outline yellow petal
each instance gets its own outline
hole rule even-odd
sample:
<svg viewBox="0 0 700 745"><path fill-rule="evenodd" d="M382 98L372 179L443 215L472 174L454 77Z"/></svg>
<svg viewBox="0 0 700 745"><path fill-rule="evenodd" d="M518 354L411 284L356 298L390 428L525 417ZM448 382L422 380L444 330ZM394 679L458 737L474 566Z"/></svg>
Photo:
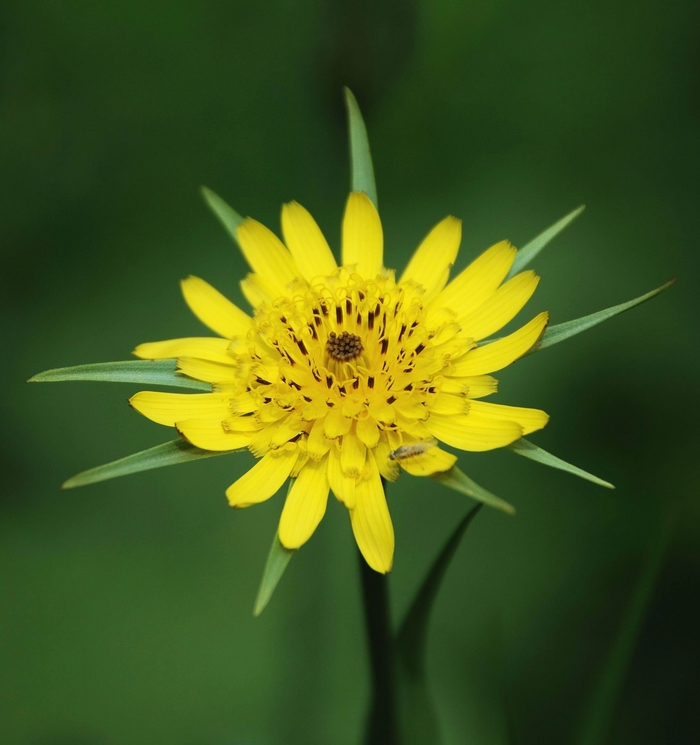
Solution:
<svg viewBox="0 0 700 745"><path fill-rule="evenodd" d="M460 315L465 315L485 301L499 286L508 273L516 255L517 251L508 241L501 241L490 248L477 258L449 283L436 299L436 307L451 307Z"/></svg>
<svg viewBox="0 0 700 745"><path fill-rule="evenodd" d="M506 367L529 351L542 335L549 319L547 311L539 314L527 324L509 335L491 343L482 346L469 352L460 359L454 362L451 375L456 376L476 376L496 371Z"/></svg>
<svg viewBox="0 0 700 745"><path fill-rule="evenodd" d="M234 397L231 400L231 407L234 414L249 414L258 410L259 403L253 395L247 392L243 392L241 393L236 393ZM214 386L214 392L216 392L216 386Z"/></svg>
<svg viewBox="0 0 700 745"><path fill-rule="evenodd" d="M422 420L428 417L428 410L421 398L414 394L413 396L409 396L403 395L398 397L392 408L401 416L411 419L417 419Z"/></svg>
<svg viewBox="0 0 700 745"><path fill-rule="evenodd" d="M302 418L306 421L313 421L319 419L324 419L328 411L328 408L324 400L316 398L310 402L306 402L301 408Z"/></svg>
<svg viewBox="0 0 700 745"><path fill-rule="evenodd" d="M290 478L295 479L298 477L302 469L305 467L309 460L307 454L300 450L297 460L290 474Z"/></svg>
<svg viewBox="0 0 700 745"><path fill-rule="evenodd" d="M314 460L318 460L324 456L329 450L333 442L327 438L324 433L324 419L316 419L311 428L307 441L307 451L310 458Z"/></svg>
<svg viewBox="0 0 700 745"><path fill-rule="evenodd" d="M289 286L298 275L298 270L288 250L276 235L266 227L252 218L247 218L239 226L237 230L237 236L244 255L251 268L275 289L277 295L285 295Z"/></svg>
<svg viewBox="0 0 700 745"><path fill-rule="evenodd" d="M279 524L279 537L282 544L289 549L298 549L310 538L326 511L329 488L327 473L327 459L319 461L309 460L300 471L287 496Z"/></svg>
<svg viewBox="0 0 700 745"><path fill-rule="evenodd" d="M400 474L400 470L398 462L389 458L389 454L393 448L385 438L382 438L373 452L380 473L383 478L391 482L395 482L398 478ZM397 442L396 447L400 446Z"/></svg>
<svg viewBox="0 0 700 745"><path fill-rule="evenodd" d="M231 415L230 402L230 397L225 395L211 393L197 394L182 394L151 391L145 391L138 393L129 400L131 406L145 416L155 422L168 426L175 426L176 422L194 418L201 419L222 421Z"/></svg>
<svg viewBox="0 0 700 745"><path fill-rule="evenodd" d="M348 199L342 227L342 263L346 266L354 264L359 274L367 279L372 279L383 270L383 235L381 223L376 207L364 192L352 192Z"/></svg>
<svg viewBox="0 0 700 745"><path fill-rule="evenodd" d="M308 211L295 201L284 205L282 212L282 229L285 242L302 275L305 279L310 280L321 275L332 275L338 268L330 248L318 225Z"/></svg>
<svg viewBox="0 0 700 745"><path fill-rule="evenodd" d="M525 435L542 428L547 424L549 417L545 412L537 409L501 405L487 402L477 401L472 401L470 407L470 415L479 415L485 418L498 420L515 422L521 426Z"/></svg>
<svg viewBox="0 0 700 745"><path fill-rule="evenodd" d="M270 442L270 448L276 449L281 447L303 430L301 415L291 414L285 420L281 422Z"/></svg>
<svg viewBox="0 0 700 745"><path fill-rule="evenodd" d="M275 402L271 402L260 405L255 411L255 417L261 424L266 425L273 423L278 423L274 426L280 426L282 420L287 418L288 412L283 409Z"/></svg>
<svg viewBox="0 0 700 745"><path fill-rule="evenodd" d="M433 447L422 454L406 458L399 461L399 465L406 471L415 476L427 476L449 470L457 462L457 457L437 447Z"/></svg>
<svg viewBox="0 0 700 745"><path fill-rule="evenodd" d="M342 443L340 450L340 458L342 470L346 476L355 478L360 475L364 466L366 453L366 447L357 436L353 430L347 434L343 436Z"/></svg>
<svg viewBox="0 0 700 745"><path fill-rule="evenodd" d="M230 363L234 360L228 352L229 339L210 337L191 337L139 344L133 353L137 357L150 360L171 359L182 356L193 357L224 363Z"/></svg>
<svg viewBox="0 0 700 745"><path fill-rule="evenodd" d="M396 413L392 405L388 403L385 399L371 399L369 405L369 411L373 418L379 422L385 424L389 424L395 421Z"/></svg>
<svg viewBox="0 0 700 745"><path fill-rule="evenodd" d="M289 476L297 460L298 452L296 448L290 448L268 453L263 457L248 471L228 488L226 493L229 503L232 507L244 507L265 501L274 495L284 483Z"/></svg>
<svg viewBox="0 0 700 745"><path fill-rule="evenodd" d="M379 430L376 421L370 416L359 418L356 425L356 432L359 439L364 443L367 448L372 449L378 444L379 438Z"/></svg>
<svg viewBox="0 0 700 745"><path fill-rule="evenodd" d="M461 220L454 217L449 216L436 225L426 237L415 252L401 278L400 283L413 281L425 288L424 302L425 304L444 288L457 255L461 239Z"/></svg>
<svg viewBox="0 0 700 745"><path fill-rule="evenodd" d="M339 450L334 446L329 452L328 463L328 478L330 486L338 500L348 508L350 509L354 508L356 501L355 491L356 481L355 477L348 477L343 474L341 467Z"/></svg>
<svg viewBox="0 0 700 745"><path fill-rule="evenodd" d="M403 417L399 416L397 420L398 429L410 440L430 440L431 434L427 427L426 428L427 419L424 421L407 419Z"/></svg>
<svg viewBox="0 0 700 745"><path fill-rule="evenodd" d="M271 364L255 363L250 366L250 371L252 375L254 375L258 383L265 384L274 384L279 381L280 373L279 365L275 363Z"/></svg>
<svg viewBox="0 0 700 745"><path fill-rule="evenodd" d="M465 316L460 316L459 320L465 335L477 341L483 339L497 331L507 324L523 308L534 292L539 282L539 277L532 271L526 271L515 276L503 285L475 310Z"/></svg>
<svg viewBox="0 0 700 745"><path fill-rule="evenodd" d="M260 458L270 452L270 442L276 431L278 425L273 424L264 426L258 431L251 436L251 440L249 448L255 457Z"/></svg>
<svg viewBox="0 0 700 745"><path fill-rule="evenodd" d="M352 423L352 419L344 416L339 406L335 406L329 410L324 423L324 430L326 437L333 439L344 435L350 430Z"/></svg>
<svg viewBox="0 0 700 745"><path fill-rule="evenodd" d="M524 434L521 426L515 422L493 419L473 414L470 410L470 414L446 416L437 415L431 416L426 425L432 435L447 444L462 450L477 452L485 451L505 446L520 438Z"/></svg>
<svg viewBox="0 0 700 745"><path fill-rule="evenodd" d="M220 420L208 420L190 419L183 421L178 421L176 425L178 432L192 444L204 450L217 451L223 451L236 450L247 447L251 439L251 435L246 433L233 433L225 431Z"/></svg>
<svg viewBox="0 0 700 745"><path fill-rule="evenodd" d="M362 399L356 398L346 398L342 405L342 412L344 416L351 418L355 417L365 408L366 404Z"/></svg>
<svg viewBox="0 0 700 745"><path fill-rule="evenodd" d="M383 487L375 460L371 454L368 459L368 475L356 485L356 506L350 512L353 531L358 547L369 566L377 572L384 573L391 571L394 549L394 533Z"/></svg>
<svg viewBox="0 0 700 745"><path fill-rule="evenodd" d="M222 425L224 430L231 433L246 433L251 434L259 431L263 425L258 422L255 417L242 415L240 416L233 416L223 420Z"/></svg>
<svg viewBox="0 0 700 745"><path fill-rule="evenodd" d="M440 414L444 415L461 414L467 413L469 409L469 402L464 394L460 395L446 392L444 390L437 394L429 406L431 414Z"/></svg>
<svg viewBox="0 0 700 745"><path fill-rule="evenodd" d="M262 305L272 303L280 294L275 284L269 281L260 275L250 273L240 283L240 285L243 295L253 308L257 308Z"/></svg>
<svg viewBox="0 0 700 745"><path fill-rule="evenodd" d="M230 364L225 364L196 358L186 357L178 358L177 367L179 371L188 376L195 379L213 383L231 383L235 381L235 370L232 359Z"/></svg>
<svg viewBox="0 0 700 745"><path fill-rule="evenodd" d="M246 336L251 327L252 319L208 283L197 277L191 276L181 282L181 286L184 297L189 307L199 320L219 335L228 339L239 336Z"/></svg>
<svg viewBox="0 0 700 745"><path fill-rule="evenodd" d="M466 395L471 399L475 399L491 395L497 392L498 388L498 380L492 376L486 375L481 376L463 377L457 378L449 377L445 378L441 385L441 391L448 393L462 393Z"/></svg>

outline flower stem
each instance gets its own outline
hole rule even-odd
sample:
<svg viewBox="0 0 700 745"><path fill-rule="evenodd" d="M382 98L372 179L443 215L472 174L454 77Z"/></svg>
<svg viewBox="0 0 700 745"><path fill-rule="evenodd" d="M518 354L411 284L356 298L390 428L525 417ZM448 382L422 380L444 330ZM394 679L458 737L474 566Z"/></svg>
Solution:
<svg viewBox="0 0 700 745"><path fill-rule="evenodd" d="M372 700L367 722L365 744L370 745L400 745L398 728L393 646L389 603L388 580L387 576L376 572L368 566L362 555L358 553L362 587L363 601L372 679Z"/></svg>

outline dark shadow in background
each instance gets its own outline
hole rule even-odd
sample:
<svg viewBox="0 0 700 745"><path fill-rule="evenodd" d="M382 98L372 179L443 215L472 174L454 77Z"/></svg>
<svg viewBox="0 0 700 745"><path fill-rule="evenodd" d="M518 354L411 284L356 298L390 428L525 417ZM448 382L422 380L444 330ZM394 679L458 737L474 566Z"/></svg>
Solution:
<svg viewBox="0 0 700 745"><path fill-rule="evenodd" d="M389 0L377 3L370 0L328 0L321 10L324 32L320 36L315 68L317 78L316 85L323 108L338 131L345 135L345 111L338 93L345 86L349 87L362 102L363 114L371 121L376 107L391 94L392 89L405 73L416 51L418 11L416 0Z"/></svg>

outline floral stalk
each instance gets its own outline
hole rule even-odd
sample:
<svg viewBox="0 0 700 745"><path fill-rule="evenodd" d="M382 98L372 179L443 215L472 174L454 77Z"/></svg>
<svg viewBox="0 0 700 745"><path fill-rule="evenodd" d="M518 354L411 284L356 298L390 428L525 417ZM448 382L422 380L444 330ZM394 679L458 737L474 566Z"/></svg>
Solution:
<svg viewBox="0 0 700 745"><path fill-rule="evenodd" d="M399 735L393 641L392 635L388 580L387 576L373 571L359 553L359 564L371 675L371 701L366 726L365 745L399 745L400 741Z"/></svg>

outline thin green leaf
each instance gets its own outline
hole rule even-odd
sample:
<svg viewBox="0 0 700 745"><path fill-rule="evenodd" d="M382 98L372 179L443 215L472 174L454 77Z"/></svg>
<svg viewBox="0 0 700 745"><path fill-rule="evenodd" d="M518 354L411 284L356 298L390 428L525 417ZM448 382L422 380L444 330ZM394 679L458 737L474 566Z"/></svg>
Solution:
<svg viewBox="0 0 700 745"><path fill-rule="evenodd" d="M445 574L467 528L484 504L476 504L460 522L454 530L435 559L407 613L397 635L396 648L407 671L413 675L424 675L425 671L428 624L431 612Z"/></svg>
<svg viewBox="0 0 700 745"><path fill-rule="evenodd" d="M520 272L534 259L547 244L563 230L584 211L586 205L582 205L571 212L548 228L518 251L515 258L513 265L508 275L510 277Z"/></svg>
<svg viewBox="0 0 700 745"><path fill-rule="evenodd" d="M243 218L220 197L215 193L206 187L202 187L201 190L204 198L210 208L236 243L238 243L237 234L237 229L241 222L243 222Z"/></svg>
<svg viewBox="0 0 700 745"><path fill-rule="evenodd" d="M269 602L287 566L295 551L285 548L281 543L279 539L278 533L276 533L266 562L261 583L257 595L254 608L254 616L257 617L261 614Z"/></svg>
<svg viewBox="0 0 700 745"><path fill-rule="evenodd" d="M62 489L69 489L143 471L225 454L236 451L211 451L203 450L194 446L182 439L177 439L131 455L101 466L84 471L70 478L62 485Z"/></svg>
<svg viewBox="0 0 700 745"><path fill-rule="evenodd" d="M607 742L615 709L636 644L656 583L670 537L674 518L670 518L663 526L662 530L651 547L644 565L641 571L617 636L611 649L597 686L594 691L582 726L579 731L578 745L603 745Z"/></svg>
<svg viewBox="0 0 700 745"><path fill-rule="evenodd" d="M541 350L563 341L649 300L667 289L675 282L675 278L658 288L635 299L577 319L548 327L539 342L535 344L528 354Z"/></svg>
<svg viewBox="0 0 700 745"><path fill-rule="evenodd" d="M348 117L351 170L351 187L353 191L363 191L368 195L376 207L378 207L376 185L370 147L366 127L358 104L352 92L346 86L345 91L345 99Z"/></svg>
<svg viewBox="0 0 700 745"><path fill-rule="evenodd" d="M478 485L468 477L458 468L455 466L447 472L433 474L431 478L448 487L487 505L493 507L511 515L515 514L515 508L504 500L492 494Z"/></svg>
<svg viewBox="0 0 700 745"><path fill-rule="evenodd" d="M522 437L507 447L517 454L533 460L547 466L564 471L599 485L611 489L615 489L614 485L595 476L551 454L534 444Z"/></svg>
<svg viewBox="0 0 700 745"><path fill-rule="evenodd" d="M211 384L189 378L176 371L176 360L134 360L88 364L50 370L39 373L30 378L28 382L89 381L132 383L178 387L210 392L212 388Z"/></svg>
<svg viewBox="0 0 700 745"><path fill-rule="evenodd" d="M428 685L426 674L426 655L429 624L431 613L444 577L464 534L472 521L483 505L479 503L459 523L434 561L407 614L396 638L396 645L401 697L401 715L403 742L407 745L422 745L429 743L436 745L441 741L438 719Z"/></svg>

